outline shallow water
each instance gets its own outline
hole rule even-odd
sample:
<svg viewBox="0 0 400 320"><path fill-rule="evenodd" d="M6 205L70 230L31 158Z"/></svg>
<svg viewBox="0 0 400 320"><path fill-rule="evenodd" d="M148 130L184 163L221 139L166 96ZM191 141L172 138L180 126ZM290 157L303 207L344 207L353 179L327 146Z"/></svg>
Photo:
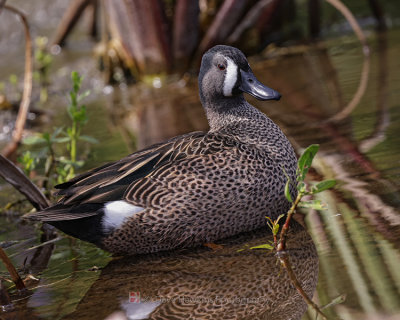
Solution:
<svg viewBox="0 0 400 320"><path fill-rule="evenodd" d="M366 62L355 37L346 36L330 40L316 47L295 47L284 52L271 50L249 61L258 78L280 92L284 98L279 102L267 103L248 99L278 123L289 137L298 152L310 144L319 143L321 148L309 178L313 182L325 178L334 178L339 182L335 190L322 193L320 197L328 206L327 210L319 212L306 212L305 224L314 241L319 256L319 277L314 299L319 305L327 304L340 295L346 295L345 302L323 310L333 319L381 319L385 316L400 317L400 75L400 31L394 30L382 35L370 34L371 58ZM39 227L20 220L18 211L0 215L0 242L22 273L38 274L40 279L28 296L20 298L13 296L17 310L12 313L0 313L0 318L44 319L102 319L114 312L133 313L142 308L143 315L157 307L157 312L182 317L203 319L214 314L215 318L254 318L278 319L278 315L269 313L283 306L282 319L290 318L285 312L296 314L293 304L303 308L287 279L283 271L278 269L275 260L268 251L238 250L269 241L268 233L255 233L224 241L224 249L215 252L204 248L112 261L107 253L89 244L61 235L51 243L38 249L28 249L41 243ZM136 149L184 132L207 129L207 123L198 101L195 77L187 82L171 80L158 89L147 85L104 89L91 59L74 55L73 50L62 53L55 67L57 79L64 79L71 69L83 70L86 75L84 86L94 91L88 101L89 123L85 132L99 139L100 144L92 146L86 168L119 158ZM300 231L292 236L294 264L299 270L310 270L301 276L306 288L312 288L317 266L305 233ZM366 89L359 102L340 121L328 121L348 105L358 88L363 68L368 68ZM65 104L63 96L69 85L65 80L56 80L49 104L53 106ZM47 129L64 122L67 114L61 107L50 113L51 121L44 124ZM18 197L8 186L0 185L0 201L2 205ZM315 319L313 312L309 310L302 319ZM190 301L183 304L173 297L186 297ZM142 303L129 303L129 298L142 298ZM0 263L0 277L8 275ZM71 63L67 68L61 67L64 60ZM226 316L216 316L221 309ZM301 263L308 265L303 269Z"/></svg>

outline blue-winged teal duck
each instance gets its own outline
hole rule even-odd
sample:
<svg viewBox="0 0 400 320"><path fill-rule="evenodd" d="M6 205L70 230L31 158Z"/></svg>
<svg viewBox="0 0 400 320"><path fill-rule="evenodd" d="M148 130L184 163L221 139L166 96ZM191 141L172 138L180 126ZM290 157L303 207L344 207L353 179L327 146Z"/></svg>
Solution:
<svg viewBox="0 0 400 320"><path fill-rule="evenodd" d="M285 173L294 180L297 160L290 142L274 122L247 102L243 95L244 91L260 100L279 100L280 94L259 82L254 75L243 53L235 47L217 45L203 55L199 76L200 99L206 113L210 128L209 132L195 132L176 137L132 154L118 161L107 164L80 175L65 183L56 186L61 197L57 204L27 217L49 223L68 234L95 244L115 254L129 254L148 253L180 247L188 247L210 242L263 226L266 222L265 216L275 217L287 211L289 205L284 195Z"/></svg>

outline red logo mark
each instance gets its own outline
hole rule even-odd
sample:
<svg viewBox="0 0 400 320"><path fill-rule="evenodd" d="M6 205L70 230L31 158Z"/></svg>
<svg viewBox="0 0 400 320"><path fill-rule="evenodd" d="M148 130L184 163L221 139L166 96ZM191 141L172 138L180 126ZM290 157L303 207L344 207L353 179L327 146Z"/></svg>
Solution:
<svg viewBox="0 0 400 320"><path fill-rule="evenodd" d="M136 292L129 292L129 302L132 303L140 303L140 292L138 291Z"/></svg>

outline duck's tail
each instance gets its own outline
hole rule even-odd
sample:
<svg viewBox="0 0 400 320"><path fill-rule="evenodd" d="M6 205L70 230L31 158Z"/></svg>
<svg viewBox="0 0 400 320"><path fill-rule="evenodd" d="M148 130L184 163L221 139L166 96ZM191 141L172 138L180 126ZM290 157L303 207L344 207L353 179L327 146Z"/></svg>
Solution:
<svg viewBox="0 0 400 320"><path fill-rule="evenodd" d="M23 218L35 221L41 221L52 225L67 234L85 241L93 243L99 246L101 246L102 239L106 236L106 234L102 226L102 220L103 214L102 210L103 204L90 204L78 206L65 206L61 204L57 204L47 208L45 210L34 213L30 213L23 216Z"/></svg>

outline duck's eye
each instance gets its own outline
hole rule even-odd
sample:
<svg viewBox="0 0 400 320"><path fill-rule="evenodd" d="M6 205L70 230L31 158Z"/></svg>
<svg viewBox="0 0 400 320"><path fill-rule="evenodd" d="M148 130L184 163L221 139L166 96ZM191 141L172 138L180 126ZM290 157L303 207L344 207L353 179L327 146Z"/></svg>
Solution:
<svg viewBox="0 0 400 320"><path fill-rule="evenodd" d="M225 70L226 66L225 68L225 65L221 64L218 64L219 71L220 70Z"/></svg>

